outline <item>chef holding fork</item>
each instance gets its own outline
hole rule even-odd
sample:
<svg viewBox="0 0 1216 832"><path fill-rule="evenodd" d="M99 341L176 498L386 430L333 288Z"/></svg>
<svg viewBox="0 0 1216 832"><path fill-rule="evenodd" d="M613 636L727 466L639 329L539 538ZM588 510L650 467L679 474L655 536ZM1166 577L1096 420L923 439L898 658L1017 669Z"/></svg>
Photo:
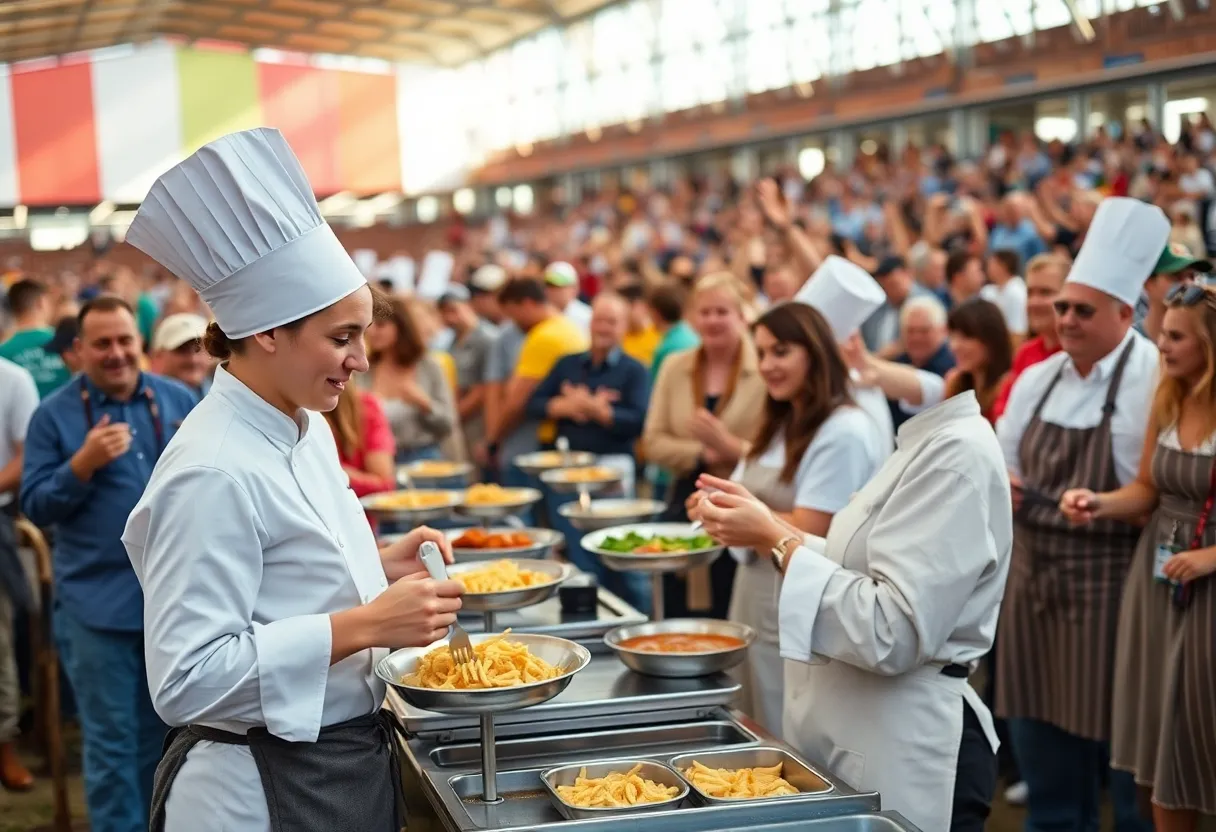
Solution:
<svg viewBox="0 0 1216 832"><path fill-rule="evenodd" d="M379 303L321 214L303 170L279 130L261 129L231 134L207 145L156 180L125 239L193 286L215 314L204 339L208 353L221 360L212 389L169 442L121 538L143 589L148 688L157 713L174 728L156 775L150 815L152 832L286 832L400 832L403 820L394 742L380 710L386 687L373 670L387 648L428 645L444 635L460 606L460 583L429 579L416 555L429 540L451 553L444 536L424 527L379 552L359 501L340 467L335 439L320 411L333 410L353 374L368 370L363 338Z"/></svg>

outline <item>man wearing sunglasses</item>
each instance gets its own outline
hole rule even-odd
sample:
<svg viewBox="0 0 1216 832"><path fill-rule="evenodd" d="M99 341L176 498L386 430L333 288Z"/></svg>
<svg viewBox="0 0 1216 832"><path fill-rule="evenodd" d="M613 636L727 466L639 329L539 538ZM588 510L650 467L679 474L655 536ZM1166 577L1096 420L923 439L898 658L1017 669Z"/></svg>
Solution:
<svg viewBox="0 0 1216 832"><path fill-rule="evenodd" d="M1114 521L1079 529L1057 510L1062 491L1074 487L1118 488L1136 477L1159 358L1153 343L1132 330L1134 306L1167 241L1170 225L1161 209L1130 199L1113 197L1101 203L1075 263L1053 305L1061 352L1026 370L1015 383L997 430L1010 471L1015 510L1015 547L999 622L1000 646L996 659L997 714L1008 719L1011 739L1029 790L1027 830L1098 828L1101 784L1108 768L1114 652L1121 591L1140 530ZM1152 827L1139 816L1135 782L1127 772L1109 772L1116 832L1144 832Z"/></svg>
<svg viewBox="0 0 1216 832"><path fill-rule="evenodd" d="M1137 306L1137 317L1136 330L1155 343L1161 331L1167 306L1166 298L1173 287L1194 281L1212 271L1212 263L1206 259L1194 257L1183 243L1170 242L1164 250L1144 288L1143 294Z"/></svg>

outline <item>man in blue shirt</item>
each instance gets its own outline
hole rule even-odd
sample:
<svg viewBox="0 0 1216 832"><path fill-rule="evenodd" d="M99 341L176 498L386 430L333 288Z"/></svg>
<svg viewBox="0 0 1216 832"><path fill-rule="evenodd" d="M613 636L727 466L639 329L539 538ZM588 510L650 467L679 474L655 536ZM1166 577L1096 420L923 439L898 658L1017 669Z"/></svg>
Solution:
<svg viewBox="0 0 1216 832"><path fill-rule="evenodd" d="M558 436L567 438L571 450L597 453L599 465L621 470L624 496L633 497L636 477L635 443L641 437L649 399L649 378L647 369L638 361L624 354L620 345L628 329L629 305L620 295L602 293L594 300L590 325L591 350L562 357L532 393L525 410L529 419L556 421ZM611 572L578 544L582 536L558 511L559 505L577 498L573 495L559 495L545 488L550 517L554 527L565 535L568 558L582 570L596 574L602 584L642 611L649 610L649 583L644 574Z"/></svg>
<svg viewBox="0 0 1216 832"><path fill-rule="evenodd" d="M43 400L31 419L26 439L20 495L22 510L35 523L54 532L55 637L77 700L82 729L86 798L93 832L140 832L147 829L153 777L167 729L155 713L148 693L143 648L143 595L120 538L128 515L140 498L159 456L197 399L178 381L140 372L141 340L133 311L125 301L105 294L85 303L78 316L77 347L82 373Z"/></svg>

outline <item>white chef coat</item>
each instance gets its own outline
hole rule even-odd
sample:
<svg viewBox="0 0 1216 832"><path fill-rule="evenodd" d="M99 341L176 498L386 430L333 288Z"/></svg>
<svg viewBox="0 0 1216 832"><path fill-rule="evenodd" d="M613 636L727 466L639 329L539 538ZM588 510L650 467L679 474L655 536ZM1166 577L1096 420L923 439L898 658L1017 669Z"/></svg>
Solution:
<svg viewBox="0 0 1216 832"><path fill-rule="evenodd" d="M994 304L1000 309L1010 332L1016 335L1025 335L1028 330L1028 322L1026 306L1028 294L1024 280L1018 276L1013 276L1002 286L987 284L980 289L980 297Z"/></svg>
<svg viewBox="0 0 1216 832"><path fill-rule="evenodd" d="M793 482L793 507L833 514L845 507L854 493L861 489L887 458L887 442L866 412L856 407L839 407L822 423L800 460ZM752 717L770 732L780 733L785 700L784 663L780 655L777 601L780 589L779 578L767 554L732 546L729 553L740 563L734 582L729 619L751 626L758 635L738 673L748 689ZM780 431L757 458L740 462L731 477L741 483L749 465L768 470L759 475L775 484L785 463L786 447L784 431Z"/></svg>
<svg viewBox="0 0 1216 832"><path fill-rule="evenodd" d="M1124 485L1134 480L1138 473L1150 407L1158 380L1159 354L1155 344L1130 329L1122 342L1110 353L1094 365L1088 376L1080 376L1068 354L1060 352L1025 370L1014 383L1003 415L995 427L1009 470L1020 477L1019 447L1034 410L1058 371L1063 367L1061 377L1041 411L1041 418L1049 423L1070 428L1093 428L1101 422L1106 391L1123 349L1130 342L1135 343L1126 365L1111 422L1114 465L1119 482Z"/></svg>
<svg viewBox="0 0 1216 832"><path fill-rule="evenodd" d="M208 394L186 419L157 464L146 491L129 518L123 540L145 595L145 649L150 693L157 712L171 726L198 724L240 734L257 725L288 741L316 741L320 728L370 713L381 707L386 687L373 673L374 664L387 650L365 650L331 666L331 614L369 602L388 586L369 524L339 464L332 433L322 415L302 410L303 428L220 367ZM190 751L167 800L167 828L175 830L269 830L266 800L248 747L201 742Z"/></svg>
<svg viewBox="0 0 1216 832"><path fill-rule="evenodd" d="M1012 547L1012 516L1009 485L999 445L971 390L913 417L899 429L896 452L851 502L834 517L827 539L810 538L790 556L779 603L781 655L787 659L785 738L812 759L820 761L854 787L881 791L884 808L899 811L924 830L948 830L965 700L977 714L994 749L997 744L990 714L966 680L942 675L944 664L973 665L992 648Z"/></svg>

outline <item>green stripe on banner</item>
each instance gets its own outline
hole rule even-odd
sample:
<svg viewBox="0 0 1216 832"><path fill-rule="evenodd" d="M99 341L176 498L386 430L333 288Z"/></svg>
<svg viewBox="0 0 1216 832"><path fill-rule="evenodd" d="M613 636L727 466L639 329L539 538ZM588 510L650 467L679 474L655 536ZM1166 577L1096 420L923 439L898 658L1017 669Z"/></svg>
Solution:
<svg viewBox="0 0 1216 832"><path fill-rule="evenodd" d="M188 155L207 143L228 133L261 126L262 120L255 63L250 54L180 49L177 54L182 120L183 155Z"/></svg>

